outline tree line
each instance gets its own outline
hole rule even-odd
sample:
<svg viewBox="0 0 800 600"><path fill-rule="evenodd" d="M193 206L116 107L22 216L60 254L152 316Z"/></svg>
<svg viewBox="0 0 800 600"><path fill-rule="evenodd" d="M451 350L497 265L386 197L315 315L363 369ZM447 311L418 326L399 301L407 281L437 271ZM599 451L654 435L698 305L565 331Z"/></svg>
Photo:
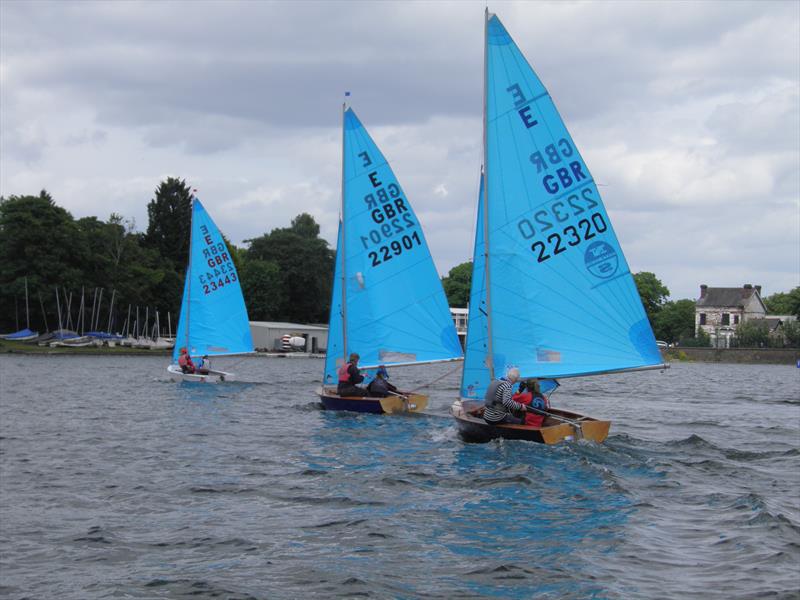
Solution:
<svg viewBox="0 0 800 600"><path fill-rule="evenodd" d="M44 332L58 328L57 308L65 312L68 297L72 293L71 312L77 311L82 289L91 305L92 290L105 290L102 324L113 321L112 330L120 332L129 305L160 311L162 325L166 325L166 314L170 312L174 331L182 295L189 250L192 190L183 179L169 178L159 184L147 206L148 222L145 232L136 231L135 222L113 212L106 222L92 216L76 219L44 190L37 195L0 197L0 327L1 332L15 331L26 326L25 289L27 284L31 328ZM320 228L311 215L304 213L294 218L289 227L278 228L246 242L241 249L226 240L239 274L250 320L283 320L307 323L327 323L335 252L319 234ZM113 290L115 300L113 315L108 302Z"/></svg>
<svg viewBox="0 0 800 600"><path fill-rule="evenodd" d="M690 299L668 300L671 291L651 272L641 272L633 275L642 303L654 332L656 339L684 346L706 346L710 344L709 336L702 331L695 333L695 300ZM797 346L800 341L800 327L795 323L784 323L784 335L780 341L774 336L770 337L764 323L752 321L744 323L737 328L737 344L743 347L775 345L788 342L791 346ZM453 267L442 281L450 306L455 307L466 307L468 303L471 283L472 263L468 261ZM786 293L780 292L763 298L768 315L791 315L800 316L800 286Z"/></svg>

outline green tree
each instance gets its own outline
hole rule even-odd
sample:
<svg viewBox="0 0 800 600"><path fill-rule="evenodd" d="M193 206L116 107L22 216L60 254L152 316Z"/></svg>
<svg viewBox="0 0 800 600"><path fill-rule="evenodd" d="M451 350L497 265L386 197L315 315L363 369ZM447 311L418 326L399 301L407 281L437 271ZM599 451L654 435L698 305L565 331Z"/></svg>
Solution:
<svg viewBox="0 0 800 600"><path fill-rule="evenodd" d="M767 313L773 315L791 315L800 316L800 287L796 287L787 293L779 292L764 298L764 303L767 309Z"/></svg>
<svg viewBox="0 0 800 600"><path fill-rule="evenodd" d="M191 201L192 195L190 187L186 185L185 181L170 177L161 182L155 192L155 198L148 203L148 227L145 236L145 242L147 246L158 251L161 256L172 261L176 269L184 269L188 261L188 251L190 239L191 217Z"/></svg>
<svg viewBox="0 0 800 600"><path fill-rule="evenodd" d="M743 322L738 325L735 336L736 344L740 347L752 348L765 347L770 345L769 327L765 320L761 319L756 319Z"/></svg>
<svg viewBox="0 0 800 600"><path fill-rule="evenodd" d="M446 277L442 278L442 284L450 306L463 308L468 306L471 287L472 269L472 262L468 261L460 264L451 269Z"/></svg>
<svg viewBox="0 0 800 600"><path fill-rule="evenodd" d="M661 309L670 293L667 287L651 272L640 272L633 275L642 303L651 325L654 325L656 321L656 316Z"/></svg>
<svg viewBox="0 0 800 600"><path fill-rule="evenodd" d="M245 258L241 263L241 267L237 269L239 276L249 318L256 321L264 321L277 320L282 317L283 301L284 294L279 266L275 263L254 258L250 259Z"/></svg>
<svg viewBox="0 0 800 600"><path fill-rule="evenodd" d="M251 244L246 254L246 261L257 260L278 265L281 296L275 299L279 307L276 313L288 320L303 322L326 322L328 317L333 270L334 254L325 240L318 237L319 227L311 215L304 213L294 218L290 228L279 228L258 238L245 241Z"/></svg>
<svg viewBox="0 0 800 600"><path fill-rule="evenodd" d="M666 302L655 316L654 331L657 339L663 340L672 343L676 342L684 338L689 338L694 336L695 321L695 301L687 299L683 299L674 302L670 301Z"/></svg>
<svg viewBox="0 0 800 600"><path fill-rule="evenodd" d="M0 329L5 330L15 327L15 304L21 306L24 313L24 285L27 277L31 312L36 315L30 326L44 330L44 318L39 308L38 297L42 297L46 310L50 310L50 300L54 297L55 287L75 289L81 285L83 278L83 268L91 258L85 235L77 226L71 214L55 204L51 196L44 190L37 196L12 196L0 199L0 261L3 267L0 273Z"/></svg>
<svg viewBox="0 0 800 600"><path fill-rule="evenodd" d="M710 335L703 330L701 328L694 337L681 338L678 345L685 347L711 347L711 342Z"/></svg>
<svg viewBox="0 0 800 600"><path fill-rule="evenodd" d="M800 347L800 324L796 321L784 321L781 326L782 332L787 347L797 348Z"/></svg>

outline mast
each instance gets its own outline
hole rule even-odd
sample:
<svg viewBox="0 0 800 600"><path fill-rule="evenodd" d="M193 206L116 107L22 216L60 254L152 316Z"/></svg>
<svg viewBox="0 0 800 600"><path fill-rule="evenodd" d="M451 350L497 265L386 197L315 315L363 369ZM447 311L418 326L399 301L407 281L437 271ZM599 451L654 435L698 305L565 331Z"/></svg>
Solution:
<svg viewBox="0 0 800 600"><path fill-rule="evenodd" d="M345 364L348 359L347 336L347 319L346 286L345 257L346 252L345 235L345 151L345 121L347 105L343 101L342 112L342 171L341 194L341 247L337 251L341 257L341 268L342 310L343 359Z"/></svg>
<svg viewBox="0 0 800 600"><path fill-rule="evenodd" d="M57 309L59 325L59 335L63 335L62 317L61 312L60 306L60 302L57 285L55 291L56 293Z"/></svg>
<svg viewBox="0 0 800 600"><path fill-rule="evenodd" d="M484 92L483 115L483 169L484 173L483 182L484 204L483 217L484 239L484 264L487 322L487 364L491 380L495 379L495 370L493 360L493 344L490 276L489 243L489 205L488 182L489 178L488 163L488 115L487 111L488 101L488 6L485 10L484 43Z"/></svg>
<svg viewBox="0 0 800 600"><path fill-rule="evenodd" d="M190 238L186 276L188 279L186 286L186 339L185 346L187 350L187 354L191 357L191 350L189 342L190 338L190 322L191 292L193 236L194 204L196 199L193 194L190 201L190 210L191 214L190 223Z"/></svg>
<svg viewBox="0 0 800 600"><path fill-rule="evenodd" d="M98 300L97 307L96 315L93 314L92 332L93 331L97 332L99 327L101 306L102 304L102 300L104 289L100 287L100 292Z"/></svg>
<svg viewBox="0 0 800 600"><path fill-rule="evenodd" d="M28 300L28 293L27 278L26 276L24 280L25 284L25 294L26 316L26 327L29 331L30 329L29 309Z"/></svg>
<svg viewBox="0 0 800 600"><path fill-rule="evenodd" d="M46 314L40 292L38 291L37 290L37 294L39 301L46 333L49 333L49 327L47 323Z"/></svg>
<svg viewBox="0 0 800 600"><path fill-rule="evenodd" d="M111 333L112 321L112 315L115 296L115 289L112 290L112 295L110 303L108 323L107 332L109 334Z"/></svg>

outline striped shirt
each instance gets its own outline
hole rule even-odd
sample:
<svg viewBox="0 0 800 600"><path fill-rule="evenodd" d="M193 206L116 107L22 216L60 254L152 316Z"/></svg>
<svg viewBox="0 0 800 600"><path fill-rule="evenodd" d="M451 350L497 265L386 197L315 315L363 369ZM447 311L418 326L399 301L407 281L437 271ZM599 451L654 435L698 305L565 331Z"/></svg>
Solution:
<svg viewBox="0 0 800 600"><path fill-rule="evenodd" d="M525 406L512 400L512 390L513 384L504 378L498 381L493 401L486 400L484 414L484 418L487 422L496 423L502 421L506 415L514 411L525 410Z"/></svg>

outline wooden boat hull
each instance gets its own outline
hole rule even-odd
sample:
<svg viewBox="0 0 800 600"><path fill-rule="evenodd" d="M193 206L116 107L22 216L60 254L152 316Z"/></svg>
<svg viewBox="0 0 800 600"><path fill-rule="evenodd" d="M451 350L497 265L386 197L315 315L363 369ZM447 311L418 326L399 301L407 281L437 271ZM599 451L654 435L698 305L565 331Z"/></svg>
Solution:
<svg viewBox="0 0 800 600"><path fill-rule="evenodd" d="M172 364L167 367L168 373L173 380L179 382L202 383L218 383L234 381L236 376L232 373L222 371L212 370L205 374L191 374L183 373L179 366Z"/></svg>
<svg viewBox="0 0 800 600"><path fill-rule="evenodd" d="M340 410L356 412L379 414L389 414L419 412L427 408L428 397L421 394L409 394L406 400L396 396L391 396L384 398L358 397L340 397L334 389L324 388L319 388L317 392L324 407L328 410Z"/></svg>
<svg viewBox="0 0 800 600"><path fill-rule="evenodd" d="M554 409L548 411L554 415L568 419L575 423L569 423L547 416L542 427L534 427L523 425L504 424L500 425L490 425L482 418L483 403L466 400L456 401L451 408L451 413L456 421L460 436L467 442L486 442L498 438L526 440L546 444L553 444L581 439L590 440L601 444L607 437L612 422L599 420L569 411Z"/></svg>

